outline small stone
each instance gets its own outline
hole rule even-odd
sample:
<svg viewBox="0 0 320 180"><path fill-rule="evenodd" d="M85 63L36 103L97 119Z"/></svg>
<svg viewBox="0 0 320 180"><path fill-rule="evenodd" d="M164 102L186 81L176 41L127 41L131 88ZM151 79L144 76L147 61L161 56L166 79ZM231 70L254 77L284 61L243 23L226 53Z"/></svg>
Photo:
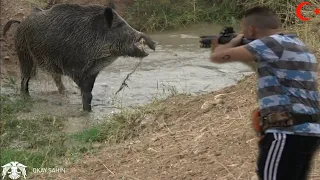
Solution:
<svg viewBox="0 0 320 180"><path fill-rule="evenodd" d="M7 61L11 59L10 58L9 56L5 56L4 59L5 60Z"/></svg>
<svg viewBox="0 0 320 180"><path fill-rule="evenodd" d="M225 102L221 99L216 99L212 101L206 101L201 107L201 109L204 111L202 112L207 112L215 106L218 105L222 104Z"/></svg>
<svg viewBox="0 0 320 180"><path fill-rule="evenodd" d="M216 99L214 103L217 105L219 104L223 104L225 102L221 99Z"/></svg>
<svg viewBox="0 0 320 180"><path fill-rule="evenodd" d="M208 151L205 149L200 150L202 149L200 149L198 149L194 151L193 154L198 155L206 153Z"/></svg>
<svg viewBox="0 0 320 180"><path fill-rule="evenodd" d="M199 141L204 135L204 133L202 133L193 140L195 141Z"/></svg>
<svg viewBox="0 0 320 180"><path fill-rule="evenodd" d="M219 94L215 96L214 97L215 100L223 98L225 95L226 94Z"/></svg>
<svg viewBox="0 0 320 180"><path fill-rule="evenodd" d="M211 109L213 107L213 103L209 101L206 101L201 107L202 111L203 110Z"/></svg>

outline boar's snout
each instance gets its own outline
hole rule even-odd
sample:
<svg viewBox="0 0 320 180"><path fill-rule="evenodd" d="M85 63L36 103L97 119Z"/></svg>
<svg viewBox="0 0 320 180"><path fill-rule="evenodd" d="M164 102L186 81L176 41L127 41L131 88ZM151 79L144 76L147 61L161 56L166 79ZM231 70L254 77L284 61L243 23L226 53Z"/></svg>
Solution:
<svg viewBox="0 0 320 180"><path fill-rule="evenodd" d="M138 36L137 40L134 44L134 50L132 54L129 54L129 56L136 57L145 57L149 55L145 50L145 46L147 45L148 47L154 51L155 51L156 47L158 43L158 42L152 40L150 37L143 33L139 33Z"/></svg>

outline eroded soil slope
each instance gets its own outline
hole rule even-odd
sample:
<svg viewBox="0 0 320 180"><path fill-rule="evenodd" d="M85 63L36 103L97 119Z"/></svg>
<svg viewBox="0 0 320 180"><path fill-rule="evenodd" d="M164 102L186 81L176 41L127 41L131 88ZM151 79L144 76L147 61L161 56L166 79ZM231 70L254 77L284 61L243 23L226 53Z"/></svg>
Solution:
<svg viewBox="0 0 320 180"><path fill-rule="evenodd" d="M53 174L38 178L47 179L50 177L54 179L76 179L91 180L132 179L146 180L175 179L205 179L209 180L213 179L228 180L240 179L244 180L251 179L255 176L255 162L257 154L257 140L251 127L251 123L250 119L252 110L257 106L255 90L255 76L251 76L235 86L232 86L210 94L196 97L182 96L173 97L166 100L160 105L158 112L146 116L146 127L139 137L117 145L109 146L101 143L102 150L94 155L86 156L78 163L67 167L67 174ZM311 180L320 180L320 155L318 154L315 160L311 175ZM217 105L208 106L203 104L215 104L211 102L218 102Z"/></svg>

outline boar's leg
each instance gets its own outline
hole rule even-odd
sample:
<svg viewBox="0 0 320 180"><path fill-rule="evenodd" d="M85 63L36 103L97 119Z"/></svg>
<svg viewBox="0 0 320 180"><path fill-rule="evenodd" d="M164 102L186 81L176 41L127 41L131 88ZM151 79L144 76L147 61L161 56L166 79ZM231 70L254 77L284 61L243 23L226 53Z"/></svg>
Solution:
<svg viewBox="0 0 320 180"><path fill-rule="evenodd" d="M65 87L62 82L62 76L60 74L52 73L52 76L55 83L58 89L58 91L60 94L64 94L65 90Z"/></svg>
<svg viewBox="0 0 320 180"><path fill-rule="evenodd" d="M76 78L75 82L79 87L81 90L82 102L83 106L83 110L86 111L91 112L92 110L91 104L92 100L92 90L94 86L95 81L98 74L92 74L94 75L84 76L81 80L77 79Z"/></svg>
<svg viewBox="0 0 320 180"><path fill-rule="evenodd" d="M92 95L92 91L97 75L93 75L89 77L84 79L83 84L82 92L83 92L82 94L83 108L84 111L89 111L89 113L92 109L91 110Z"/></svg>
<svg viewBox="0 0 320 180"><path fill-rule="evenodd" d="M36 68L34 65L34 63L32 57L27 50L21 49L18 53L19 62L21 75L21 87L20 92L21 96L26 97L26 98L30 96L29 93L29 82L30 78L34 76L36 72Z"/></svg>
<svg viewBox="0 0 320 180"><path fill-rule="evenodd" d="M28 86L29 84L30 76L20 75L22 76L21 79L21 88L20 92L21 96L26 98L30 96L29 91L29 86Z"/></svg>

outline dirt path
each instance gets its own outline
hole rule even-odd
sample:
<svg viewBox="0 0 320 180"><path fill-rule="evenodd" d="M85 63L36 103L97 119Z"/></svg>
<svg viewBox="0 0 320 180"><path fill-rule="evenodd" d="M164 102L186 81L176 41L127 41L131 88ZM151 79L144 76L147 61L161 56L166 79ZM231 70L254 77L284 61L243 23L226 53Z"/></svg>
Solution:
<svg viewBox="0 0 320 180"><path fill-rule="evenodd" d="M102 144L99 146L103 149L96 154L84 156L79 163L66 167L66 174L42 174L42 176L36 176L36 179L63 179L68 180L72 179L95 180L128 179L139 180L182 179L194 179L211 180L215 179L224 180L251 180L255 175L255 161L257 154L257 142L250 123L250 113L257 105L255 97L255 76L250 76L236 86L229 87L208 95L193 97L180 96L171 98L165 101L158 116L146 116L151 121L139 137L117 145L110 146ZM320 153L316 158L312 171L310 180L320 180ZM218 94L223 94L218 98L221 104L205 109L201 108L205 102L214 102Z"/></svg>

